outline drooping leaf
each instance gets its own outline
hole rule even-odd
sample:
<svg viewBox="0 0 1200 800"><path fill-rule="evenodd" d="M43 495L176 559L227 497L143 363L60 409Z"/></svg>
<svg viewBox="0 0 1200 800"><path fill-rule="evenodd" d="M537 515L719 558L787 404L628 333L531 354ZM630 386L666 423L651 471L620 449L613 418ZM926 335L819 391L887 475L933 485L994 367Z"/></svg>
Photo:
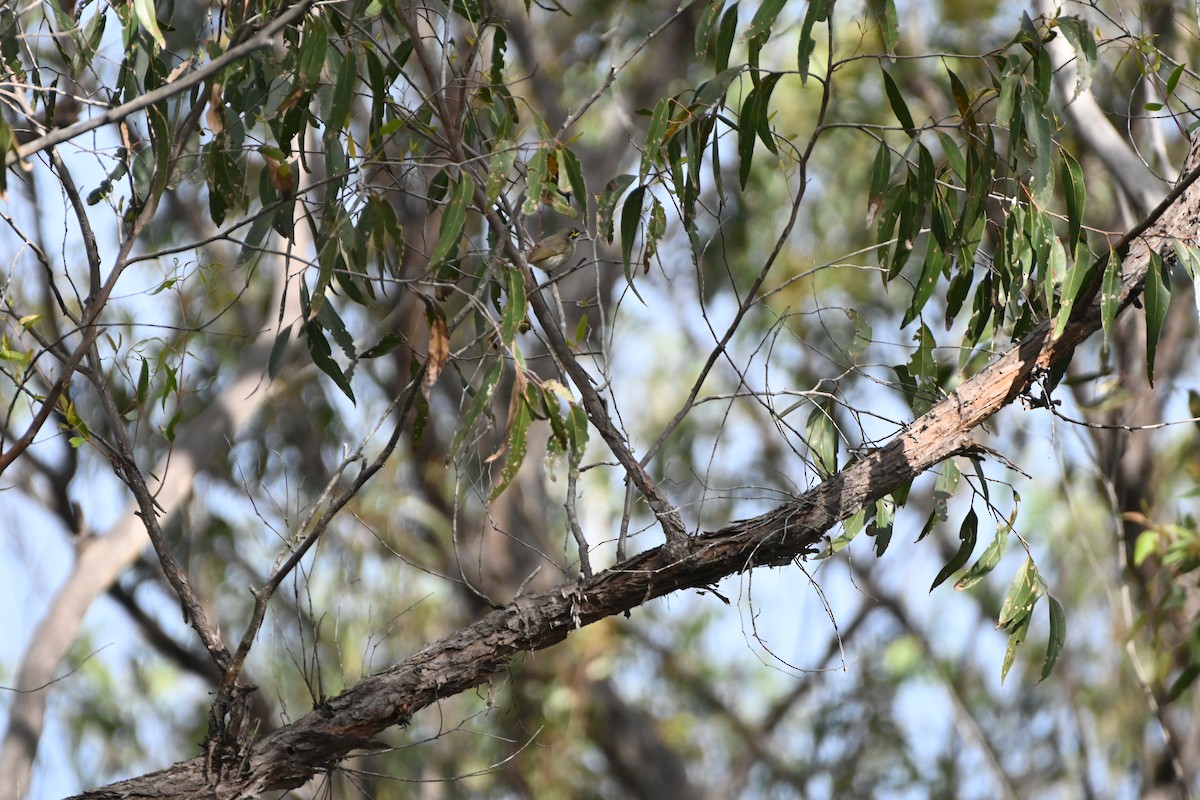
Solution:
<svg viewBox="0 0 1200 800"><path fill-rule="evenodd" d="M888 496L875 502L875 515L867 527L867 534L875 540L875 551L877 557L882 557L890 543L893 534L896 503Z"/></svg>
<svg viewBox="0 0 1200 800"><path fill-rule="evenodd" d="M504 139L495 143L485 186L485 192L489 206L494 204L508 185L509 177L517 155L517 150L514 140Z"/></svg>
<svg viewBox="0 0 1200 800"><path fill-rule="evenodd" d="M1079 242L1085 208L1086 194L1083 172L1077 161L1067 151L1061 151L1060 174L1066 202L1068 228L1067 241L1072 243Z"/></svg>
<svg viewBox="0 0 1200 800"><path fill-rule="evenodd" d="M352 403L356 402L355 397L346 374L332 357L332 351L326 338L322 326L314 320L305 323L303 328L310 355L315 366L327 375Z"/></svg>
<svg viewBox="0 0 1200 800"><path fill-rule="evenodd" d="M1061 604L1053 595L1048 595L1049 621L1049 634L1047 644L1046 655L1039 680L1039 682L1046 680L1052 672L1066 640L1066 616Z"/></svg>
<svg viewBox="0 0 1200 800"><path fill-rule="evenodd" d="M881 140L872 167L868 201L868 209L866 219L866 227L870 227L883 202L884 196L889 184L891 167L891 152L886 142Z"/></svg>
<svg viewBox="0 0 1200 800"><path fill-rule="evenodd" d="M559 159L566 173L571 192L581 212L587 213L588 208L588 194L582 168L577 156L568 148L564 146L558 148Z"/></svg>
<svg viewBox="0 0 1200 800"><path fill-rule="evenodd" d="M136 17L141 28L149 34L160 49L166 47L165 39L158 22L154 0L133 0L133 5Z"/></svg>
<svg viewBox="0 0 1200 800"><path fill-rule="evenodd" d="M1005 654L1002 661L1001 670L1001 679L1003 683L1015 659L1017 649L1025 641L1032 618L1030 614L1022 618L1009 629L1009 637Z"/></svg>
<svg viewBox="0 0 1200 800"><path fill-rule="evenodd" d="M813 467L823 479L837 472L837 455L839 447L839 438L832 417L832 408L829 404L816 407L809 416L805 429L805 439L808 446Z"/></svg>
<svg viewBox="0 0 1200 800"><path fill-rule="evenodd" d="M1035 200L1041 204L1048 199L1049 192L1053 189L1053 172L1051 167L1054 153L1051 126L1051 117L1044 108L1039 108L1033 103L1024 104L1026 130L1028 135L1028 144L1034 154L1033 172L1031 186Z"/></svg>
<svg viewBox="0 0 1200 800"><path fill-rule="evenodd" d="M488 357L492 362L479 386L472 390L468 387L468 392L473 393L473 400L457 423L457 429L446 455L448 461L455 457L470 434L474 431L476 422L481 414L488 408L502 373L502 363L498 355L493 354Z"/></svg>
<svg viewBox="0 0 1200 800"><path fill-rule="evenodd" d="M628 196L623 206L621 218L621 242L624 271L627 277L632 276L632 252L640 225L645 186L638 185Z"/></svg>
<svg viewBox="0 0 1200 800"><path fill-rule="evenodd" d="M1023 623L1027 623L1035 605L1042 592L1040 579L1036 565L1031 556L1028 556L1014 577L1004 600L997 624L998 628L1011 631Z"/></svg>
<svg viewBox="0 0 1200 800"><path fill-rule="evenodd" d="M1120 254L1114 250L1109 253L1104 270L1100 294L1101 319L1103 332L1103 340L1102 351L1107 354L1110 350L1116 317L1119 306L1122 271L1122 260Z"/></svg>
<svg viewBox="0 0 1200 800"><path fill-rule="evenodd" d="M439 232L439 238L430 257L430 269L435 270L455 253L462 234L467 212L474 190L474 182L470 176L464 173L454 184L453 193L443 212Z"/></svg>
<svg viewBox="0 0 1200 800"><path fill-rule="evenodd" d="M816 23L828 21L833 5L833 0L811 0L808 4L802 25L799 39L797 59L797 68L802 84L806 84L810 71L810 60L816 44L812 32Z"/></svg>
<svg viewBox="0 0 1200 800"><path fill-rule="evenodd" d="M1146 328L1147 368L1147 380L1153 387L1153 374L1157 346L1170 299L1170 295L1162 259L1157 252L1152 251L1144 285L1144 297Z"/></svg>
<svg viewBox="0 0 1200 800"><path fill-rule="evenodd" d="M548 150L543 147L539 147L527 165L526 176L526 195L522 210L522 215L531 215L535 213L542 201L544 188L552 179L549 169Z"/></svg>
<svg viewBox="0 0 1200 800"><path fill-rule="evenodd" d="M715 49L715 64L716 72L721 73L728 69L731 50L736 37L736 31L739 7L739 2L733 2L722 17L718 31Z"/></svg>
<svg viewBox="0 0 1200 800"><path fill-rule="evenodd" d="M918 317L925 305L932 296L942 274L949 264L949 259L944 250L931 241L928 245L921 273L913 293L913 299L902 320L901 327L905 327Z"/></svg>
<svg viewBox="0 0 1200 800"><path fill-rule="evenodd" d="M976 562L955 584L955 590L966 590L973 586L993 571L1005 553L1011 530L1011 521L997 526L997 530L994 538Z"/></svg>
<svg viewBox="0 0 1200 800"><path fill-rule="evenodd" d="M601 194L597 202L597 209L599 218L597 234L610 243L614 240L614 227L613 223L616 205L618 201L635 179L635 175L627 174L622 174L610 180Z"/></svg>
<svg viewBox="0 0 1200 800"><path fill-rule="evenodd" d="M930 588L930 592L963 567L970 558L976 544L978 521L975 511L972 507L968 512L961 526L959 535L960 545L958 550L937 575Z"/></svg>
<svg viewBox="0 0 1200 800"><path fill-rule="evenodd" d="M887 53L894 56L896 47L899 42L899 33L898 18L895 0L869 0L868 7L871 15L880 28L885 48Z"/></svg>
<svg viewBox="0 0 1200 800"><path fill-rule="evenodd" d="M707 0L705 8L699 15L694 34L694 48L696 57L702 59L707 57L713 45L713 41L724 4L724 0Z"/></svg>
<svg viewBox="0 0 1200 800"><path fill-rule="evenodd" d="M882 70L885 92L890 106L905 133L912 137L917 135L914 122L901 92L895 81L887 71Z"/></svg>
<svg viewBox="0 0 1200 800"><path fill-rule="evenodd" d="M508 302L502 315L501 340L505 346L510 346L526 322L527 316L527 301L523 276L519 270L513 269L507 269L507 292Z"/></svg>
<svg viewBox="0 0 1200 800"><path fill-rule="evenodd" d="M748 52L748 62L753 70L758 67L761 48L768 40L776 18L785 4L785 0L764 0L757 9L745 33Z"/></svg>
<svg viewBox="0 0 1200 800"><path fill-rule="evenodd" d="M671 113L674 103L674 98L663 98L656 105L652 114L650 123L647 129L639 173L639 181L644 183L653 165L662 161L660 151L671 120Z"/></svg>
<svg viewBox="0 0 1200 800"><path fill-rule="evenodd" d="M516 476L522 464L527 451L527 439L529 427L533 419L532 408L524 390L526 386L525 380L518 374L518 380L514 381L514 388L510 405L510 411L505 442L499 454L507 456L498 481L489 496L489 503L500 496ZM498 455L493 454L493 460Z"/></svg>
<svg viewBox="0 0 1200 800"><path fill-rule="evenodd" d="M1098 56L1097 44L1088 21L1078 16L1060 16L1056 22L1058 28L1074 48L1076 57L1074 63L1077 74L1073 97L1065 99L1069 102L1090 88L1093 72Z"/></svg>

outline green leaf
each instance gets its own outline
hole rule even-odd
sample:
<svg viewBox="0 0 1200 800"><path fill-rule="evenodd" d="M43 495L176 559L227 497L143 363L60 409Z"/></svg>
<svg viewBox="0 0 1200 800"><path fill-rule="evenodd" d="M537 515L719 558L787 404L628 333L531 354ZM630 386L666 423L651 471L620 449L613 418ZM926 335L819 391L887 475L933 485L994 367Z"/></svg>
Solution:
<svg viewBox="0 0 1200 800"><path fill-rule="evenodd" d="M1061 151L1060 173L1066 201L1068 228L1067 241L1072 243L1079 242L1085 208L1086 194L1083 172L1079 164L1066 150Z"/></svg>
<svg viewBox="0 0 1200 800"><path fill-rule="evenodd" d="M1092 283L1091 278L1093 273L1089 250L1084 243L1076 248L1076 256L1067 272L1066 278L1063 283L1060 299L1061 304L1056 317L1052 337L1057 338L1061 335L1067 324L1073 311L1074 305L1084 287Z"/></svg>
<svg viewBox="0 0 1200 800"><path fill-rule="evenodd" d="M735 40L739 3L735 2L731 4L723 16L717 34L715 68L718 73L724 72L728 67L732 46Z"/></svg>
<svg viewBox="0 0 1200 800"><path fill-rule="evenodd" d="M963 567L969 559L976 545L978 521L975 511L972 507L968 512L960 528L959 538L960 546L957 552L941 570L930 587L930 592Z"/></svg>
<svg viewBox="0 0 1200 800"><path fill-rule="evenodd" d="M745 189L751 169L755 144L758 137L759 120L758 122L760 93L759 88L755 87L745 96L738 119L738 128L737 145L739 160L739 184L741 188Z"/></svg>
<svg viewBox="0 0 1200 800"><path fill-rule="evenodd" d="M918 542L925 538L930 532L932 532L939 518L938 512L935 510L930 512L924 525L916 540Z"/></svg>
<svg viewBox="0 0 1200 800"><path fill-rule="evenodd" d="M518 269L507 269L507 290L508 302L504 310L502 319L501 340L505 346L511 345L527 318L527 301L523 276Z"/></svg>
<svg viewBox="0 0 1200 800"><path fill-rule="evenodd" d="M1027 624L1036 603L1042 592L1041 584L1036 565L1031 556L1027 556L1022 566L1015 575L1004 600L998 621L998 628L1011 631L1023 624Z"/></svg>
<svg viewBox="0 0 1200 800"><path fill-rule="evenodd" d="M589 324L587 314L580 315L579 321L576 326L574 337L568 340L569 345L573 348L578 347L584 340L588 332Z"/></svg>
<svg viewBox="0 0 1200 800"><path fill-rule="evenodd" d="M1200 675L1200 664L1192 664L1187 666L1176 679L1172 684L1168 692L1166 703L1171 703L1178 699L1195 681Z"/></svg>
<svg viewBox="0 0 1200 800"><path fill-rule="evenodd" d="M1092 27L1087 20L1076 16L1062 16L1055 22L1075 51L1075 65L1077 73L1077 79L1072 100L1090 88L1093 72L1098 56L1097 45L1092 32Z"/></svg>
<svg viewBox="0 0 1200 800"><path fill-rule="evenodd" d="M815 48L815 41L812 31L816 23L828 21L833 5L833 0L809 0L799 39L797 59L797 66L802 85L806 85L810 69L810 60Z"/></svg>
<svg viewBox="0 0 1200 800"><path fill-rule="evenodd" d="M317 86L320 82L321 71L325 62L329 39L328 29L320 16L308 16L306 19L304 40L301 45L297 62L298 76L302 86L313 87Z"/></svg>
<svg viewBox="0 0 1200 800"><path fill-rule="evenodd" d="M1169 303L1170 295L1163 270L1163 261L1156 251L1151 251L1150 262L1146 276L1144 288L1144 297L1146 328L1147 376L1149 384L1153 387L1153 373L1157 346Z"/></svg>
<svg viewBox="0 0 1200 800"><path fill-rule="evenodd" d="M920 276L914 290L913 299L902 320L901 327L905 327L918 317L920 313L932 295L944 270L948 268L949 259L944 250L937 246L935 242L930 241L927 246L926 255Z"/></svg>
<svg viewBox="0 0 1200 800"><path fill-rule="evenodd" d="M1056 598L1048 595L1049 617L1049 633L1046 654L1040 677L1039 682L1046 680L1052 672L1066 640L1066 618L1062 605Z"/></svg>
<svg viewBox="0 0 1200 800"><path fill-rule="evenodd" d="M885 193L889 184L891 168L891 152L886 142L881 140L880 144L873 162L871 174L866 224L869 228L883 202Z"/></svg>
<svg viewBox="0 0 1200 800"><path fill-rule="evenodd" d="M960 258L960 269L950 282L946 295L946 329L950 330L959 312L972 284L974 276L974 271L969 264L964 268Z"/></svg>
<svg viewBox="0 0 1200 800"><path fill-rule="evenodd" d="M471 177L464 173L454 184L453 193L443 212L438 240L430 257L429 270L434 271L455 252L464 227L467 209L473 195L474 183Z"/></svg>
<svg viewBox="0 0 1200 800"><path fill-rule="evenodd" d="M479 386L472 391L468 389L473 395L473 400L467 410L457 421L457 429L455 435L447 452L447 461L451 460L456 456L466 439L474 430L476 421L484 410L490 407L490 403L502 373L502 363L496 353L488 356L492 362Z"/></svg>
<svg viewBox="0 0 1200 800"><path fill-rule="evenodd" d="M973 586L993 571L1005 553L1011 529L1011 523L1005 523L998 526L994 539L976 562L955 584L955 590L966 590Z"/></svg>
<svg viewBox="0 0 1200 800"><path fill-rule="evenodd" d="M588 209L588 197L586 185L580 162L573 151L564 146L558 147L559 161L565 170L567 176L568 184L580 210L586 213Z"/></svg>
<svg viewBox="0 0 1200 800"><path fill-rule="evenodd" d="M899 275L910 257L924 220L926 211L926 204L930 198L922 194L919 188L920 177L910 169L907 178L899 196L899 220L896 236L897 241L894 247L888 276L889 280Z"/></svg>
<svg viewBox="0 0 1200 800"><path fill-rule="evenodd" d="M759 94L755 109L756 114L755 127L758 136L771 153L778 155L778 150L775 142L775 138L770 129L769 105L771 94L783 73L773 72L764 76L754 91Z"/></svg>
<svg viewBox="0 0 1200 800"><path fill-rule="evenodd" d="M697 87L692 109L695 113L699 113L721 102L723 103L730 84L744 71L740 66L724 70Z"/></svg>
<svg viewBox="0 0 1200 800"><path fill-rule="evenodd" d="M1111 344L1117 313L1119 309L1120 291L1123 267L1120 254L1110 250L1104 270L1100 295L1101 317L1103 333L1102 351L1108 354Z"/></svg>
<svg viewBox="0 0 1200 800"><path fill-rule="evenodd" d="M108 16L103 8L99 8L93 16L82 37L80 49L73 63L73 72L77 75L90 64L102 41ZM4 27L2 21L0 21L0 28ZM4 19L1 11L0 20ZM20 66L19 61L14 64ZM10 64L10 68L14 65Z"/></svg>
<svg viewBox="0 0 1200 800"><path fill-rule="evenodd" d="M875 549L877 558L883 556L891 540L893 534L896 503L892 498L886 497L876 501L874 515L867 527L867 535L875 539Z"/></svg>
<svg viewBox="0 0 1200 800"><path fill-rule="evenodd" d="M700 14L694 31L694 48L696 57L702 59L706 58L712 45L712 41L724 4L724 0L708 0L705 8Z"/></svg>
<svg viewBox="0 0 1200 800"><path fill-rule="evenodd" d="M1061 241L1055 236L1047 221L1047 230L1049 237L1044 270L1046 275L1038 277L1042 280L1046 298L1046 313L1053 313L1056 294L1056 287L1062 287L1063 291L1067 290L1066 283L1067 276L1066 253ZM1085 262L1083 273L1087 271ZM1078 280L1082 281L1081 275Z"/></svg>
<svg viewBox="0 0 1200 800"><path fill-rule="evenodd" d="M937 387L938 365L934 353L936 341L927 325L922 323L912 337L916 346L908 364L909 374L917 381L919 390L914 393L912 404L915 413L922 414L932 407L935 391Z"/></svg>
<svg viewBox="0 0 1200 800"><path fill-rule="evenodd" d="M1028 136L1028 142L1035 156L1031 186L1035 198L1040 204L1048 200L1047 196L1053 187L1051 164L1054 152L1051 136L1051 116L1045 109L1039 108L1034 103L1026 103L1024 107L1026 128Z"/></svg>
<svg viewBox="0 0 1200 800"><path fill-rule="evenodd" d="M1175 92L1186 66L1185 64L1179 64L1174 69L1170 75L1166 84L1164 94L1168 97Z"/></svg>
<svg viewBox="0 0 1200 800"><path fill-rule="evenodd" d="M951 87L951 93L962 121L969 130L975 128L974 115L970 101L970 95L962 81L953 71L947 69Z"/></svg>
<svg viewBox="0 0 1200 800"><path fill-rule="evenodd" d="M544 148L539 147L527 165L526 184L526 198L522 208L522 214L527 216L536 213L541 201L544 186L550 181L548 151Z"/></svg>
<svg viewBox="0 0 1200 800"><path fill-rule="evenodd" d="M967 170L966 161L958 145L953 138L940 129L937 133L947 163L954 174L965 187L967 179Z"/></svg>
<svg viewBox="0 0 1200 800"><path fill-rule="evenodd" d="M664 98L658 102L652 114L651 120L647 130L639 174L639 182L644 182L652 166L663 161L661 154L661 148L671 120L671 112L675 102L674 98Z"/></svg>
<svg viewBox="0 0 1200 800"><path fill-rule="evenodd" d="M757 68L759 63L759 54L762 47L767 41L777 16L785 4L785 0L763 0L745 33L748 51L748 62L752 68Z"/></svg>
<svg viewBox="0 0 1200 800"><path fill-rule="evenodd" d="M332 352L321 326L318 322L313 321L304 324L303 328L310 355L315 366L331 378L336 386L355 404L355 398L346 375L332 358Z"/></svg>
<svg viewBox="0 0 1200 800"><path fill-rule="evenodd" d="M570 457L572 466L577 467L582 461L589 438L589 421L585 409L578 403L572 401L567 419L568 439L571 446Z"/></svg>
<svg viewBox="0 0 1200 800"><path fill-rule="evenodd" d="M517 149L514 141L510 139L505 139L496 142L493 147L493 154L489 167L485 188L488 206L494 205L508 184L509 176L516 159Z"/></svg>
<svg viewBox="0 0 1200 800"><path fill-rule="evenodd" d="M354 94L354 88L358 78L355 54L353 47L347 47L345 55L339 60L336 55L336 51L331 55L337 64L336 73L336 82L330 108L330 113L325 123L325 136L328 138L340 133L347 123Z"/></svg>
<svg viewBox="0 0 1200 800"><path fill-rule="evenodd" d="M141 359L141 366L137 383L136 392L136 406L140 409L144 406L148 395L149 379L149 368L147 360L143 357Z"/></svg>
<svg viewBox="0 0 1200 800"><path fill-rule="evenodd" d="M25 71L20 59L21 47L20 38L22 34L16 18L12 11L10 4L1 4L0 9L0 56L9 74L21 80L25 79ZM101 20L100 29L104 26L105 8L97 9L91 28L95 28L97 19Z"/></svg>
<svg viewBox="0 0 1200 800"><path fill-rule="evenodd" d="M628 196L623 206L621 220L621 236L622 254L624 271L627 277L632 276L631 262L632 252L640 225L645 186L639 185Z"/></svg>
<svg viewBox="0 0 1200 800"><path fill-rule="evenodd" d="M524 392L514 392L505 448L507 457L499 479L489 496L489 502L496 500L508 486L516 476L527 452L527 438L528 430L533 418L531 405Z"/></svg>
<svg viewBox="0 0 1200 800"><path fill-rule="evenodd" d="M807 420L805 432L805 439L809 449L813 467L823 479L837 472L837 457L839 446L839 440L832 416L832 406L827 404L814 409Z"/></svg>
<svg viewBox="0 0 1200 800"><path fill-rule="evenodd" d="M353 363L357 356L353 338L346 329L345 324L331 302L327 301L319 304L317 318L325 329L329 331L345 356Z"/></svg>
<svg viewBox="0 0 1200 800"><path fill-rule="evenodd" d="M873 332L871 324L865 315L854 309L847 309L847 316L853 326L854 336L847 351L847 355L851 363L857 362L858 358L873 343Z"/></svg>
<svg viewBox="0 0 1200 800"><path fill-rule="evenodd" d="M1002 662L1001 677L1003 683L1014 661L1017 648L1022 644L1027 635L1031 620L1031 616L1025 616L1010 631L1005 655Z"/></svg>
<svg viewBox="0 0 1200 800"><path fill-rule="evenodd" d="M880 28L886 51L890 55L895 55L895 50L899 40L898 17L894 0L868 0L868 10Z"/></svg>
<svg viewBox="0 0 1200 800"><path fill-rule="evenodd" d="M613 221L615 213L615 208L618 201L635 179L632 174L622 174L610 180L601 194L597 202L597 208L599 219L597 233L610 243L613 241L614 235Z"/></svg>
<svg viewBox="0 0 1200 800"><path fill-rule="evenodd" d="M914 122L897 84L887 71L882 70L884 85L889 104L901 126L910 137L915 137L917 133Z"/></svg>
<svg viewBox="0 0 1200 800"><path fill-rule="evenodd" d="M158 24L154 0L133 0L134 11L139 24L153 39L159 49L166 48L166 43L163 34Z"/></svg>
<svg viewBox="0 0 1200 800"><path fill-rule="evenodd" d="M393 352L400 347L408 345L408 339L403 334L395 332L390 332L383 335L376 344L372 346L360 354L359 359L371 359L380 357Z"/></svg>

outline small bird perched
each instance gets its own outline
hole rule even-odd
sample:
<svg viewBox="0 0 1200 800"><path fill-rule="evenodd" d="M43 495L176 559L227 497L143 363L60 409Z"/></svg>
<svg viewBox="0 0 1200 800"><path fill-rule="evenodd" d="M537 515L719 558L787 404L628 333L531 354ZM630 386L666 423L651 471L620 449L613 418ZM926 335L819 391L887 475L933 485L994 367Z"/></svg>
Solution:
<svg viewBox="0 0 1200 800"><path fill-rule="evenodd" d="M581 234L580 230L573 228L569 228L539 240L532 248L526 258L529 265L549 273L565 265L574 255L576 245L575 241Z"/></svg>

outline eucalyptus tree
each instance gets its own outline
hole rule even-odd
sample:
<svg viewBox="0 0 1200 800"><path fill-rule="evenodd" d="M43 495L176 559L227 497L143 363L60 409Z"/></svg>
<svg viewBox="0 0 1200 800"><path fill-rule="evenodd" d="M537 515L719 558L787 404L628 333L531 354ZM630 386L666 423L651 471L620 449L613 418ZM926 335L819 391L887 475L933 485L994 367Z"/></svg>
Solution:
<svg viewBox="0 0 1200 800"><path fill-rule="evenodd" d="M0 8L6 241L2 474L17 493L7 547L24 551L52 517L70 567L23 637L0 756L5 796L55 792L55 775L36 766L49 699L57 691L82 782L124 779L80 796L248 796L317 782L322 791L407 796L407 782L462 796L844 795L899 789L1015 796L1195 786L1200 748L1191 731L1195 533L1184 503L1196 462L1168 419L1186 417L1173 390L1188 383L1200 157L1190 150L1196 22L1095 5L1036 9L1019 19L941 4L944 25L906 29L890 0L855 7L781 2L548 6L477 2L390 4L372 0L170 4L136 1ZM545 275L534 243L568 229L582 232L571 258ZM1066 635L1068 619L1092 620L1107 604L1123 614L1103 635ZM86 626L84 615L103 595L122 626ZM830 600L796 620L796 589ZM145 666L130 636L151 644L155 667ZM1036 445L1058 436L1055 468ZM932 722L905 710L914 693ZM979 670L1008 679L1003 694Z"/></svg>

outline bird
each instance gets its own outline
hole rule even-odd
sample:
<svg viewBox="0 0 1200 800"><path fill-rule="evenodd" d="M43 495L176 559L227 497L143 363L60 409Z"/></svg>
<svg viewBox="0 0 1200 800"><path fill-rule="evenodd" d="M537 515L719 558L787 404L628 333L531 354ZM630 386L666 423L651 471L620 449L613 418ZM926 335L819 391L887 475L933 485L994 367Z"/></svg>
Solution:
<svg viewBox="0 0 1200 800"><path fill-rule="evenodd" d="M540 240L531 248L526 259L529 265L549 273L565 265L574 255L576 245L575 241L581 234L580 230L573 228L568 228Z"/></svg>

